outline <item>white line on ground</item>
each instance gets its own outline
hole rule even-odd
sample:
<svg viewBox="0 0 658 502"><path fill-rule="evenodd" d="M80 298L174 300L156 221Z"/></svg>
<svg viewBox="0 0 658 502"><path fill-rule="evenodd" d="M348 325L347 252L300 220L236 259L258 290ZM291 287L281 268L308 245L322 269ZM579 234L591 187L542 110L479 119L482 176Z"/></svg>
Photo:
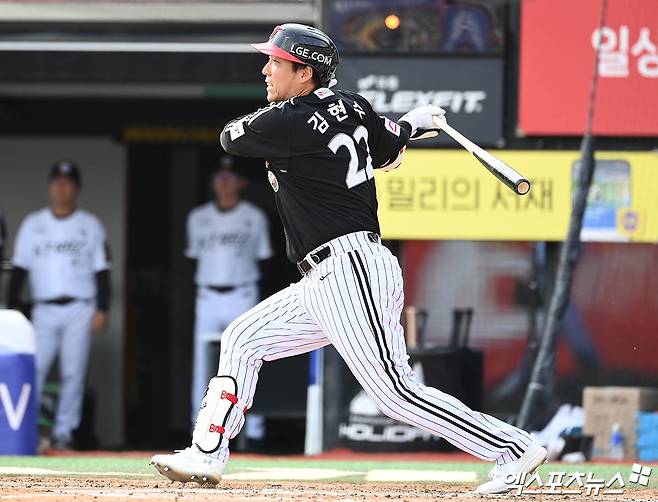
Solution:
<svg viewBox="0 0 658 502"><path fill-rule="evenodd" d="M13 466L9 467L5 466L0 466L0 475L24 475L28 476L33 475L56 476L95 476L117 476L121 477L125 476L134 477L155 477L157 474L150 474L130 472L114 471L106 471L100 472L88 471L70 471L60 470L29 467L25 467Z"/></svg>
<svg viewBox="0 0 658 502"><path fill-rule="evenodd" d="M374 482L416 482L425 481L442 482L465 483L474 482L478 479L476 471L451 471L407 470L393 470L383 469L381 470L370 470L367 474L364 480Z"/></svg>
<svg viewBox="0 0 658 502"><path fill-rule="evenodd" d="M336 478L355 475L362 475L366 473L332 469L312 468L254 468L247 471L238 472L224 475L222 479L231 480L307 480L318 480Z"/></svg>

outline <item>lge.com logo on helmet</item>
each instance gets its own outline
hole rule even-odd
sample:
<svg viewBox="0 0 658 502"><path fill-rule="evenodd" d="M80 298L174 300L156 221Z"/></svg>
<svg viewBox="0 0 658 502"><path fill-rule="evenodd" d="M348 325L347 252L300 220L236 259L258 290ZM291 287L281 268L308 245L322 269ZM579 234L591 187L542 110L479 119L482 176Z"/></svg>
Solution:
<svg viewBox="0 0 658 502"><path fill-rule="evenodd" d="M311 52L308 48L300 46L299 44L293 44L291 47L290 52L301 57L308 58L312 60L318 61L319 63L326 64L330 65L332 61L332 57L315 51Z"/></svg>

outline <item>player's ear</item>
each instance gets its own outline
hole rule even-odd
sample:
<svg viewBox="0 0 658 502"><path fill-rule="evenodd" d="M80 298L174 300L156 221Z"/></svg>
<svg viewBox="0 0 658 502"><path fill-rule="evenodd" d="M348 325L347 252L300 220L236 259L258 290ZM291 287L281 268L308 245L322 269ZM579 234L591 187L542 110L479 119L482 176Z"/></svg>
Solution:
<svg viewBox="0 0 658 502"><path fill-rule="evenodd" d="M301 72L300 73L300 78L303 83L305 83L312 80L313 78L313 71L312 67L307 65L303 67Z"/></svg>

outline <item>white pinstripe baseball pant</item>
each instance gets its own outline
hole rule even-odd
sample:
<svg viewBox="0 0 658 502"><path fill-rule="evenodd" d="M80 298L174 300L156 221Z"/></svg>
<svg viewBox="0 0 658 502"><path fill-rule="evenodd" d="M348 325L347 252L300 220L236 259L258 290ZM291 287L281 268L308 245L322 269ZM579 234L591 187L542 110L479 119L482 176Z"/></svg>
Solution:
<svg viewBox="0 0 658 502"><path fill-rule="evenodd" d="M488 415L470 409L454 397L419 383L409 364L402 327L399 322L404 300L402 274L397 260L387 248L370 240L367 232L358 232L337 238L318 248L328 245L332 253L299 281L263 301L231 323L223 334L218 375L230 375L237 381L237 397L251 407L260 368L263 362L300 354L331 344L335 347L363 388L387 416L439 435L461 449L479 458L503 463L518 459L530 444L530 437L526 432ZM226 422L226 437L230 439L236 436L244 422L244 415L234 406Z"/></svg>

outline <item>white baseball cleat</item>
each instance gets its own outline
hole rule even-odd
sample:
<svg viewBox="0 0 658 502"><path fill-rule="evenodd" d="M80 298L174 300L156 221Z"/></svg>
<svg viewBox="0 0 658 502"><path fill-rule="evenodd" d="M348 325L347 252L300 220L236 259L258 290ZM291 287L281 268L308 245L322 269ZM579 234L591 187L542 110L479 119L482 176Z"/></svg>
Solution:
<svg viewBox="0 0 658 502"><path fill-rule="evenodd" d="M224 448L220 450L218 458L201 452L195 445L182 450L178 450L173 454L157 454L152 457L150 464L154 466L159 473L171 480L184 483L191 482L196 482L202 485L216 485L220 482L224 468L228 460L229 452L228 448Z"/></svg>
<svg viewBox="0 0 658 502"><path fill-rule="evenodd" d="M522 473L526 473L530 474L536 470L538 466L545 462L547 457L547 450L538 443L537 441L533 440L529 447L519 459L502 465L496 465L492 470L489 475L492 479L478 486L474 493L483 494L501 494L509 492L512 488L510 485L514 480L517 474Z"/></svg>

